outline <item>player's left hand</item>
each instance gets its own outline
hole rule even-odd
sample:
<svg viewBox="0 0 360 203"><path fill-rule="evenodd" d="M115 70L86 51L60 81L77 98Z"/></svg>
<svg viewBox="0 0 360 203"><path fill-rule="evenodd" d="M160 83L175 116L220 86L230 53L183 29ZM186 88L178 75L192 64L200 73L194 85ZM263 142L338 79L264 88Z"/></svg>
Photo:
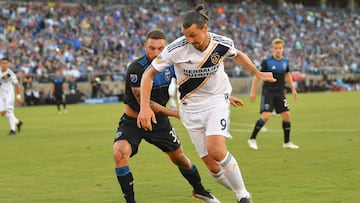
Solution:
<svg viewBox="0 0 360 203"><path fill-rule="evenodd" d="M239 98L231 96L229 99L230 102L232 106L236 107L243 106L246 104L241 100Z"/></svg>

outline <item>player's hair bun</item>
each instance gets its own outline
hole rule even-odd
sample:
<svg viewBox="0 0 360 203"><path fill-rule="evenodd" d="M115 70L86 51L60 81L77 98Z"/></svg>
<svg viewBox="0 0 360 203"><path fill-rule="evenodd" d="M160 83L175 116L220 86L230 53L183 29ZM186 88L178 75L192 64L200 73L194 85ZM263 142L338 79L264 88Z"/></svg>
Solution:
<svg viewBox="0 0 360 203"><path fill-rule="evenodd" d="M200 13L207 21L209 21L208 12L205 8L205 6L201 4L200 4L195 7L195 11Z"/></svg>
<svg viewBox="0 0 360 203"><path fill-rule="evenodd" d="M205 10L205 7L201 4L200 4L195 7L195 11L200 12L203 10Z"/></svg>

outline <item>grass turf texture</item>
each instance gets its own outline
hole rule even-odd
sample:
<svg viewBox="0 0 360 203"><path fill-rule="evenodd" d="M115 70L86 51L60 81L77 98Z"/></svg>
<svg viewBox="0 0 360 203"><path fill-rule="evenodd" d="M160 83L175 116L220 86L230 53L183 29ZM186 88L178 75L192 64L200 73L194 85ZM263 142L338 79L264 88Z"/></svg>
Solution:
<svg viewBox="0 0 360 203"><path fill-rule="evenodd" d="M359 116L360 110L360 92L322 93L300 94L298 101L294 101L291 95L287 96L289 101L292 115L292 141L301 146L299 150L282 149L283 136L280 116L274 117L264 126L269 130L258 135L259 151L253 151L247 145L247 140L258 117L259 96L255 103L250 103L247 96L240 96L246 103L245 107L233 109L231 117L231 131L234 139L228 141L228 149L238 160L247 187L256 203L345 202L360 202L358 190L360 186L360 160L359 156L360 134ZM24 121L23 131L15 136L7 136L9 129L7 120L0 119L0 203L31 203L66 202L87 203L124 202L120 189L115 176L112 155L112 144L119 117L122 113L123 106L119 103L100 105L68 105L69 114L58 115L55 106L17 107L15 114ZM147 143L143 142L137 155L129 161L134 175L136 196L139 203L167 203L202 202L191 197L191 188L165 154ZM181 140L186 153L198 167L205 186L224 203L235 202L234 195L219 184L212 178L195 152L186 132L178 120L172 119L174 125Z"/></svg>

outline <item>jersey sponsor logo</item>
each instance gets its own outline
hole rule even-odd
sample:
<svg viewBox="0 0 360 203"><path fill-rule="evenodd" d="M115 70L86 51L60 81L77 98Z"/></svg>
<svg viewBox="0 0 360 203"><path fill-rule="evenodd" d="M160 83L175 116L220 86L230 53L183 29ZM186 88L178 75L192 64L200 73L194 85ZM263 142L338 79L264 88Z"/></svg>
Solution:
<svg viewBox="0 0 360 203"><path fill-rule="evenodd" d="M206 77L210 75L214 75L218 70L219 66L219 64L216 64L216 65L209 67L204 68L204 67L199 69L193 70L188 70L190 69L184 70L184 75L188 77L189 78L202 78Z"/></svg>
<svg viewBox="0 0 360 203"><path fill-rule="evenodd" d="M133 83L137 83L138 79L138 78L137 74L130 74L130 81Z"/></svg>

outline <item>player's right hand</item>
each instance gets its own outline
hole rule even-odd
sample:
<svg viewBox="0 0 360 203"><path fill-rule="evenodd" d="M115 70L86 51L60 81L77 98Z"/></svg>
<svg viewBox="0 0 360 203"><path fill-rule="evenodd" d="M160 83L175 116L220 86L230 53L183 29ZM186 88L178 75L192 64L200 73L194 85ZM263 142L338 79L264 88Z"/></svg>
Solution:
<svg viewBox="0 0 360 203"><path fill-rule="evenodd" d="M142 128L146 131L152 131L152 124L151 122L157 123L156 119L155 114L151 108L141 108L137 118L137 124L138 128Z"/></svg>
<svg viewBox="0 0 360 203"><path fill-rule="evenodd" d="M256 100L256 94L251 93L249 97L250 101L253 102Z"/></svg>

